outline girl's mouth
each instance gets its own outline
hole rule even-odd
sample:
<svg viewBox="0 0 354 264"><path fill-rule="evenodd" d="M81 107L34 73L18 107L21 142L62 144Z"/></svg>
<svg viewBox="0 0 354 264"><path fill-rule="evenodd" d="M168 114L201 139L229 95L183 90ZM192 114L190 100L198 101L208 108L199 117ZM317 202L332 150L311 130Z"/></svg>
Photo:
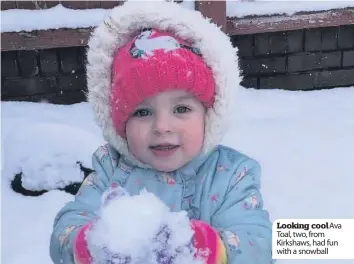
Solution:
<svg viewBox="0 0 354 264"><path fill-rule="evenodd" d="M165 144L158 144L160 145L151 146L149 147L156 156L169 156L173 154L179 147L179 145Z"/></svg>

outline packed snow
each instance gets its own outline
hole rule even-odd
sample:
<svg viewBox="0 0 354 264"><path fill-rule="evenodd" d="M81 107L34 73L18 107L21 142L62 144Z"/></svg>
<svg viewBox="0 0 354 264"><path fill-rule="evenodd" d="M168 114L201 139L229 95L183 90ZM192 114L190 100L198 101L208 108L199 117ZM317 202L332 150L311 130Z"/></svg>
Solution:
<svg viewBox="0 0 354 264"><path fill-rule="evenodd" d="M100 213L100 218L93 227L87 234L88 244L95 264L104 263L104 260L111 259L116 259L118 263L122 263L117 260L129 259L131 263L160 264L162 258L166 261L173 258L178 251L179 255L173 263L180 264L191 263L201 263L197 260L193 260L194 252L190 247L193 234L188 216L186 212L171 212L167 206L153 194L143 190L139 195L131 196L122 188L118 186L108 191L110 195L114 194L102 209ZM118 237L123 237L127 239L115 239ZM119 194L114 193L116 190Z"/></svg>
<svg viewBox="0 0 354 264"><path fill-rule="evenodd" d="M262 190L266 209L270 211L271 220L289 218L354 218L354 179L353 175L354 167L353 159L354 155L354 87L318 91L293 91L242 89L235 101L236 109L232 131L227 134L222 143L235 148L259 161L262 167ZM4 168L7 163L16 164L17 160L10 160L18 157L9 154L9 149L13 148L24 153L31 153L31 158L38 160L35 164L38 169L41 153L36 150L44 148L53 160L45 160L46 165L54 165L58 163L54 156L58 151L63 154L67 150L67 157L75 157L84 160L90 155L94 144L90 141L97 138L97 144L102 140L101 133L95 124L90 106L86 102L69 106L52 105L46 103L2 102L2 223L2 256L1 263L12 264L50 264L49 247L49 240L55 215L66 202L73 200L73 196L61 191L54 190L37 197L26 197L12 191L8 181L18 170L4 172ZM30 151L23 148L32 147L29 143L21 144L8 140L16 130L24 130L28 127L45 123L51 124L42 129L54 130L53 124L69 126L73 129L63 129L57 138L43 130L40 137L32 132L27 132L28 141L34 140L38 144ZM281 264L337 264L352 263L352 260L277 260ZM62 143L66 140L71 144L76 141L76 145L66 148L48 141L55 140ZM71 172L72 164L62 163ZM50 181L55 185L58 181L54 180ZM142 228L141 223L135 228Z"/></svg>
<svg viewBox="0 0 354 264"><path fill-rule="evenodd" d="M29 124L23 129L16 128L9 132L9 136L5 139L4 144L7 162L5 164L4 173L10 176L11 181L15 173L22 173L22 184L24 188L37 191L63 188L71 183L82 181L84 176L80 169L80 164L86 167L91 167L91 163L92 157L91 153L97 149L97 145L104 144L102 138L95 135L82 129L67 125L51 123L36 123ZM74 137L71 135L80 135L80 137ZM36 155L32 155L35 150ZM7 174L7 170L12 172ZM30 140L28 135L31 135Z"/></svg>
<svg viewBox="0 0 354 264"><path fill-rule="evenodd" d="M36 10L13 9L1 11L1 32L14 32L38 30L56 29L61 28L78 28L95 27L108 15L111 9L93 9L79 10L66 8L60 4L50 9ZM298 0L299 1L275 0L271 1L267 0L227 0L226 11L227 16L232 17L243 17L253 15L265 15L284 14L291 15L297 12L304 11L319 11L344 8L350 7L354 7L354 1L326 1L320 0L316 1ZM184 7L190 9L195 9L195 0L185 0L180 4ZM206 0L204 4L209 4Z"/></svg>

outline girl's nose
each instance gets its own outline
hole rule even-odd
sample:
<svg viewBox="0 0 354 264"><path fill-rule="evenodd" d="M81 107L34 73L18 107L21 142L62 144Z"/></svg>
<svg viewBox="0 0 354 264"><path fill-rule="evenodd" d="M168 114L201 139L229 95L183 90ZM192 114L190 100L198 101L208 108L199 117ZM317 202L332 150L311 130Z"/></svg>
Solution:
<svg viewBox="0 0 354 264"><path fill-rule="evenodd" d="M163 133L168 133L172 132L171 121L171 117L167 114L166 114L163 113L155 115L155 117L153 127L153 132L158 135L165 134Z"/></svg>

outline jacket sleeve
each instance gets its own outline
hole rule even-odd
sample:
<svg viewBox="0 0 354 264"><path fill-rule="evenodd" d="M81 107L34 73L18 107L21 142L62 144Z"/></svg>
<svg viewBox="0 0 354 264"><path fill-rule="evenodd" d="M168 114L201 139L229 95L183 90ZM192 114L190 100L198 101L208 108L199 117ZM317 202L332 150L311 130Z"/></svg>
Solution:
<svg viewBox="0 0 354 264"><path fill-rule="evenodd" d="M110 171L105 170L100 158L94 153L92 160L94 171L84 180L74 200L74 201L67 203L59 212L55 218L54 223L53 230L50 241L50 255L54 264L74 264L74 245L76 237L80 230L85 226L89 225L97 216L97 211L100 207L101 203L101 197L106 188L109 183L109 179Z"/></svg>
<svg viewBox="0 0 354 264"><path fill-rule="evenodd" d="M258 163L248 158L239 164L236 168L232 170L232 176L229 181L226 194L225 199L221 205L212 217L212 226L218 230L226 249L228 262L230 264L268 264L273 263L271 247L272 245L272 225L269 219L269 215L267 211L263 209L263 199L260 190L260 177L261 169Z"/></svg>

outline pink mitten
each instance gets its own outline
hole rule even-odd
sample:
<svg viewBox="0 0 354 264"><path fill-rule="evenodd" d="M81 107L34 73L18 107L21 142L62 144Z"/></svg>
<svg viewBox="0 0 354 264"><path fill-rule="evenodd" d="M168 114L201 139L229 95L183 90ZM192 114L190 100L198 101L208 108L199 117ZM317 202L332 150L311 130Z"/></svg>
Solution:
<svg viewBox="0 0 354 264"><path fill-rule="evenodd" d="M74 258L75 264L92 264L92 257L88 248L88 244L86 240L86 232L90 230L93 226L94 221L87 224L80 229L76 237L74 244ZM116 184L112 184L112 186L105 191L102 195L101 200L101 206L104 207L111 201L125 195L129 195L126 190Z"/></svg>
<svg viewBox="0 0 354 264"><path fill-rule="evenodd" d="M75 264L91 264L92 260L88 249L86 240L85 235L86 237L86 231L87 231L91 228L92 224L93 223L89 223L81 228L78 233L74 242L74 258Z"/></svg>
<svg viewBox="0 0 354 264"><path fill-rule="evenodd" d="M198 220L192 220L191 223L192 228L194 231L194 246L197 250L195 258L199 258L204 259L206 264L227 264L227 256L225 247L221 238L215 230L208 224L202 221Z"/></svg>

